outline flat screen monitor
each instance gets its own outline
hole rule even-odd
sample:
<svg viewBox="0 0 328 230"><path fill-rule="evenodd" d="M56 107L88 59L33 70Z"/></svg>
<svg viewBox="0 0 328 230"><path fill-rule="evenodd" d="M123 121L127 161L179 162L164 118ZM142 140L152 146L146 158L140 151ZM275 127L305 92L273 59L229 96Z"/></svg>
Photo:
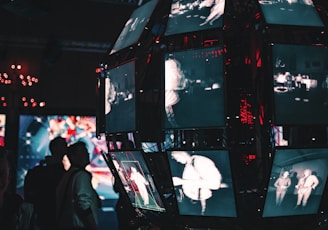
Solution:
<svg viewBox="0 0 328 230"><path fill-rule="evenodd" d="M278 125L323 125L328 124L328 64L326 60L328 59L328 48L323 46L289 45L291 44L274 44L272 47L273 88L274 100L274 123Z"/></svg>
<svg viewBox="0 0 328 230"><path fill-rule="evenodd" d="M0 114L0 146L5 146L5 139L6 123L6 114Z"/></svg>
<svg viewBox="0 0 328 230"><path fill-rule="evenodd" d="M263 213L263 217L270 217L287 216L302 215L317 214L319 209L322 196L324 191L328 173L328 148L318 148L286 149L276 149L274 155L273 163L266 196Z"/></svg>
<svg viewBox="0 0 328 230"><path fill-rule="evenodd" d="M283 25L298 26L319 27L323 27L324 25L316 9L312 0L300 0L302 1L296 0L258 0L261 9L265 20L267 24L278 25Z"/></svg>
<svg viewBox="0 0 328 230"><path fill-rule="evenodd" d="M174 186L178 209L180 215L201 216L226 217L236 217L237 215L235 198L233 180L229 155L227 150L200 150L196 151L168 150L167 152L172 179L173 186Z"/></svg>
<svg viewBox="0 0 328 230"><path fill-rule="evenodd" d="M141 151L118 151L110 152L111 158L117 172L119 178L123 185L125 192L126 192L133 207L142 209L147 210L159 212L165 212L165 208L161 197L153 180L152 175L144 158Z"/></svg>
<svg viewBox="0 0 328 230"><path fill-rule="evenodd" d="M109 70L106 78L105 79L105 96L104 100L105 106L105 115L106 133L115 133L135 131L136 129L136 110L135 77L135 62L134 60L120 65Z"/></svg>
<svg viewBox="0 0 328 230"><path fill-rule="evenodd" d="M221 127L225 126L225 109L224 82L223 59L223 49L219 47L204 48L166 53L165 55L165 98L164 109L165 115L164 128L168 129L211 128Z"/></svg>
<svg viewBox="0 0 328 230"><path fill-rule="evenodd" d="M203 1L187 0L183 1L177 0L172 0L171 8L167 22L165 33L166 36L191 32L204 30L217 28L218 29L222 27L223 23L223 18L225 7L225 0Z"/></svg>
<svg viewBox="0 0 328 230"><path fill-rule="evenodd" d="M112 184L112 175L101 153L106 150L106 141L104 137L100 138L96 137L96 116L58 115L37 115L25 114L19 116L18 150L17 169L17 176L16 191L22 196L24 196L24 181L27 171L35 166L40 165L44 161L46 157L51 155L49 147L50 141L59 135L67 140L68 145L72 144L78 141L82 141L86 143L88 151L90 155L90 163L86 169L92 173L92 183L98 194L101 199L117 199L118 195L114 192Z"/></svg>
<svg viewBox="0 0 328 230"><path fill-rule="evenodd" d="M115 43L110 53L111 54L115 53L136 43L142 34L142 31L143 33L145 27L149 21L152 14L157 4L157 0L151 0L146 3L140 6L136 9L135 9L130 17L126 23L123 29Z"/></svg>

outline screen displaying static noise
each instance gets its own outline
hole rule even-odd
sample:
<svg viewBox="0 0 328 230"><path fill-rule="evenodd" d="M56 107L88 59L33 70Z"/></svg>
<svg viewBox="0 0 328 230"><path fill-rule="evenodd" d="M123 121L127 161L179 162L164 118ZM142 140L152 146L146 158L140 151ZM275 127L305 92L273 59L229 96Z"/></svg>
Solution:
<svg viewBox="0 0 328 230"><path fill-rule="evenodd" d="M180 215L203 216L226 217L236 217L237 215L232 173L230 165L230 161L228 151L224 150L210 150L184 151L180 150L174 151L169 150L167 153L171 173L172 177L172 181L175 191L179 213Z"/></svg>
<svg viewBox="0 0 328 230"><path fill-rule="evenodd" d="M324 25L312 1L313 0L300 0L302 1L294 0L258 0L264 17L267 24L283 25L300 26L323 27Z"/></svg>
<svg viewBox="0 0 328 230"><path fill-rule="evenodd" d="M116 67L109 70L105 79L105 115L106 133L117 133L124 132L135 131L136 127L136 115L135 80L135 61L131 61Z"/></svg>
<svg viewBox="0 0 328 230"><path fill-rule="evenodd" d="M101 154L102 151L107 151L106 141L104 137L100 138L96 137L96 118L92 116L62 115L19 115L19 122L18 147L17 172L17 178L16 189L19 195L24 196L24 181L27 170L37 165L47 157L51 155L49 148L49 144L51 140L58 136L64 137L69 145L81 140L86 143L88 151L90 155L90 163L86 169L92 173L92 185L96 190L101 199L117 199L118 195L114 192L112 182L112 174Z"/></svg>
<svg viewBox="0 0 328 230"><path fill-rule="evenodd" d="M326 61L328 58L328 48L321 46L307 46L301 45L275 44L272 47L273 91L274 95L274 115L275 113L274 123L278 125L323 125L328 124L328 65Z"/></svg>
<svg viewBox="0 0 328 230"><path fill-rule="evenodd" d="M276 149L270 176L263 212L263 217L291 216L296 215L302 215L317 214L325 187L328 174L328 148L306 148L302 149Z"/></svg>
<svg viewBox="0 0 328 230"><path fill-rule="evenodd" d="M110 53L111 54L115 53L123 49L136 43L142 34L142 31L143 33L145 27L149 21L152 14L157 4L157 0L150 0L150 1L140 6L136 9L135 9L130 17L126 23L123 29L115 43Z"/></svg>
<svg viewBox="0 0 328 230"><path fill-rule="evenodd" d="M163 112L165 112L164 119L164 128L168 129L177 128L183 129L194 128L208 128L221 127L225 126L225 110L224 84L223 57L224 49L217 47L206 48L165 53L165 103Z"/></svg>
<svg viewBox="0 0 328 230"><path fill-rule="evenodd" d="M216 28L221 28L223 24L223 18L225 7L225 0L206 1L190 0L182 1L176 0L172 0L171 8L167 22L166 28L165 35L171 35L184 33Z"/></svg>
<svg viewBox="0 0 328 230"><path fill-rule="evenodd" d="M0 114L0 146L5 146L5 139L6 123L6 115L4 114Z"/></svg>
<svg viewBox="0 0 328 230"><path fill-rule="evenodd" d="M145 161L141 151L119 151L115 152L111 152L111 157L119 178L123 185L125 192L126 192L133 207L148 210L160 212L164 212L165 208L159 193L155 184L153 180L149 169Z"/></svg>

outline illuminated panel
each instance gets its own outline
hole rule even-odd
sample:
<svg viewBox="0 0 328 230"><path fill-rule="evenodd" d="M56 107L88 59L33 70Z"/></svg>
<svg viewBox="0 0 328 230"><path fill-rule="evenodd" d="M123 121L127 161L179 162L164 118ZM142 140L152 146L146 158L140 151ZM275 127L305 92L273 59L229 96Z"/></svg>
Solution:
<svg viewBox="0 0 328 230"><path fill-rule="evenodd" d="M0 114L0 146L4 146L5 144L5 139L6 123L6 115L4 114Z"/></svg>
<svg viewBox="0 0 328 230"><path fill-rule="evenodd" d="M230 161L228 151L224 150L215 150L187 151L178 150L176 151L167 151L168 159L172 177L172 181L175 191L178 206L179 214L184 215L200 216L233 217L237 216L236 206L232 174L230 166Z"/></svg>
<svg viewBox="0 0 328 230"><path fill-rule="evenodd" d="M313 0L296 1L298 0L258 0L267 24L285 25L300 26L305 26L324 27L323 23L312 1Z"/></svg>
<svg viewBox="0 0 328 230"><path fill-rule="evenodd" d="M303 149L276 149L269 182L267 192L263 213L263 217L291 216L296 215L302 215L317 214L319 209L322 196L324 191L328 173L328 148L305 148ZM304 173L307 169L310 170L308 174Z"/></svg>
<svg viewBox="0 0 328 230"><path fill-rule="evenodd" d="M45 158L45 157L50 155L49 144L51 140L58 136L64 137L69 145L79 141L85 142L90 156L90 164L86 167L92 174L92 183L101 199L106 199L117 198L117 194L113 191L112 184L112 175L108 167L101 154L101 152L106 150L106 144L104 139L98 139L96 136L96 118L92 116L60 115L20 115L19 118L18 154L17 167L17 178L16 189L19 194L23 196L24 179L28 169L40 164Z"/></svg>
<svg viewBox="0 0 328 230"><path fill-rule="evenodd" d="M169 17L167 23L167 27L164 35L171 35L184 33L203 30L211 29L215 28L219 29L223 24L223 18L225 7L225 0L205 1L199 1L189 0L183 1L177 0L173 0L171 6Z"/></svg>
<svg viewBox="0 0 328 230"><path fill-rule="evenodd" d="M224 85L223 58L224 49L217 47L206 48L166 53L165 58L165 109L162 111L165 112L165 116L164 128L174 128L186 129L191 128L212 128L225 126L225 115L224 104L225 106Z"/></svg>
<svg viewBox="0 0 328 230"><path fill-rule="evenodd" d="M134 11L126 23L123 29L113 47L110 53L111 54L112 54L127 47L136 43L144 30L145 27L149 21L152 14L157 4L157 0L150 0L150 1L139 7L135 10Z"/></svg>
<svg viewBox="0 0 328 230"><path fill-rule="evenodd" d="M164 205L160 196L158 192L149 169L140 151L121 151L117 152L111 152L112 161L119 176L119 178L123 185L124 189L130 200L133 207L148 210L160 212L164 212L165 210Z"/></svg>
<svg viewBox="0 0 328 230"><path fill-rule="evenodd" d="M290 45L286 44L274 44L272 47L272 74L274 101L274 115L275 113L274 123L278 125L323 125L328 124L328 66L326 61L328 58L328 48L320 46Z"/></svg>

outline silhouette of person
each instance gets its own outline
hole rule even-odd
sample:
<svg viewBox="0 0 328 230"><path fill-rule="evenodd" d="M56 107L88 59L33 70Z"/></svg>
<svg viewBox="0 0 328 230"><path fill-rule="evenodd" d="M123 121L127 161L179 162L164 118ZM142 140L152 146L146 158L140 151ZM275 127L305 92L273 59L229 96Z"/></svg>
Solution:
<svg viewBox="0 0 328 230"><path fill-rule="evenodd" d="M26 201L34 204L36 224L39 229L44 230L55 230L55 223L56 199L55 192L58 184L65 172L63 165L61 161L64 155L67 151L67 144L65 139L59 136L50 141L49 148L52 156L46 156L45 160L39 165L29 170L28 171L25 177L24 186L24 197Z"/></svg>
<svg viewBox="0 0 328 230"><path fill-rule="evenodd" d="M9 158L9 151L2 146L0 148L0 223L1 229L8 230L12 230L23 229L21 230L30 229L33 225L32 219L33 211L33 205L30 204L24 201L23 198L9 189L11 176L12 166L11 162Z"/></svg>
<svg viewBox="0 0 328 230"><path fill-rule="evenodd" d="M283 201L287 191L291 184L291 180L289 176L289 172L288 171L284 171L276 181L275 181L274 185L276 188L276 205L280 207Z"/></svg>
<svg viewBox="0 0 328 230"><path fill-rule="evenodd" d="M90 163L89 154L85 143L80 141L73 144L68 147L67 156L71 165L69 169L64 174L56 189L56 200L57 204L56 209L56 229L59 230L77 229L84 230L98 230L98 215L100 204L99 196L91 184L92 176L85 168Z"/></svg>
<svg viewBox="0 0 328 230"><path fill-rule="evenodd" d="M305 208L308 202L308 200L312 192L317 186L319 183L319 182L318 178L314 175L313 175L311 170L309 169L305 169L301 178L300 177L298 183L295 187L297 190L298 188L297 197L297 203L295 208L297 208L302 205L303 208Z"/></svg>
<svg viewBox="0 0 328 230"><path fill-rule="evenodd" d="M228 186L222 183L222 176L220 172L213 161L205 156L197 155L189 155L189 153L184 151L173 151L171 155L173 159L180 163L185 165L181 178L177 177L172 178L174 187L181 185L182 187L183 194L189 198L194 201L200 201L201 205L201 215L204 215L206 208L206 200L212 197L212 190L217 190L221 187L225 187Z"/></svg>

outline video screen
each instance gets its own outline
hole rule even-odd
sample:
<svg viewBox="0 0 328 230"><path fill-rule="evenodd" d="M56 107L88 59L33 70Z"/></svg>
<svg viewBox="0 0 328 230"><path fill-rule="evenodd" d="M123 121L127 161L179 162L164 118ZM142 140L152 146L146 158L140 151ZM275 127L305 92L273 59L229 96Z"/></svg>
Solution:
<svg viewBox="0 0 328 230"><path fill-rule="evenodd" d="M291 124L300 125L324 125L328 123L328 64L326 60L328 60L328 48L321 46L310 46L298 45L276 44L272 46L273 83L275 124L280 125L287 125Z"/></svg>
<svg viewBox="0 0 328 230"><path fill-rule="evenodd" d="M164 128L168 129L183 128L199 128L220 127L225 126L225 109L224 111L225 102L224 89L223 52L222 48L215 47L175 52L165 54L165 111L165 116Z"/></svg>
<svg viewBox="0 0 328 230"><path fill-rule="evenodd" d="M46 157L51 155L49 147L50 141L59 135L67 140L68 145L81 141L85 142L90 156L90 163L86 169L92 173L92 184L101 199L117 199L118 195L114 192L112 182L112 175L101 153L107 151L107 146L105 136L100 138L96 137L96 118L92 116L62 115L20 115L19 118L18 151L17 170L17 180L16 187L17 193L24 197L24 181L27 171L35 166L42 164Z"/></svg>
<svg viewBox="0 0 328 230"><path fill-rule="evenodd" d="M0 114L0 146L5 146L5 139L6 123L6 115L4 114Z"/></svg>
<svg viewBox="0 0 328 230"><path fill-rule="evenodd" d="M312 1L313 0L258 0L264 17L267 24L285 25L300 26L323 27L324 25Z"/></svg>
<svg viewBox="0 0 328 230"><path fill-rule="evenodd" d="M166 27L165 35L172 35L203 30L217 28L221 28L223 24L223 18L225 7L225 0L202 1L194 0L187 0L183 1L177 0L172 0L171 8Z"/></svg>
<svg viewBox="0 0 328 230"><path fill-rule="evenodd" d="M175 191L179 213L181 215L204 216L227 217L236 217L237 215L235 198L232 174L230 166L230 161L228 151L224 150L183 151L182 150L174 151L169 150L167 153L172 177L172 181Z"/></svg>
<svg viewBox="0 0 328 230"><path fill-rule="evenodd" d="M127 47L132 45L137 42L141 35L145 27L149 21L152 14L157 4L157 0L150 0L150 1L140 6L136 9L135 9L130 17L126 23L123 29L115 43L110 53L111 54L115 53Z"/></svg>
<svg viewBox="0 0 328 230"><path fill-rule="evenodd" d="M135 131L136 127L136 115L135 82L135 61L131 61L111 69L108 72L108 74L105 80L105 113L106 133L117 133L124 132Z"/></svg>
<svg viewBox="0 0 328 230"><path fill-rule="evenodd" d="M328 148L305 148L301 149L276 149L273 162L263 213L263 217L272 217L283 216L302 215L317 214L325 187L328 173Z"/></svg>
<svg viewBox="0 0 328 230"><path fill-rule="evenodd" d="M164 212L165 208L159 193L153 180L149 169L142 155L141 151L119 151L110 153L112 158L113 163L125 190L130 200L133 207L148 210L160 212Z"/></svg>

